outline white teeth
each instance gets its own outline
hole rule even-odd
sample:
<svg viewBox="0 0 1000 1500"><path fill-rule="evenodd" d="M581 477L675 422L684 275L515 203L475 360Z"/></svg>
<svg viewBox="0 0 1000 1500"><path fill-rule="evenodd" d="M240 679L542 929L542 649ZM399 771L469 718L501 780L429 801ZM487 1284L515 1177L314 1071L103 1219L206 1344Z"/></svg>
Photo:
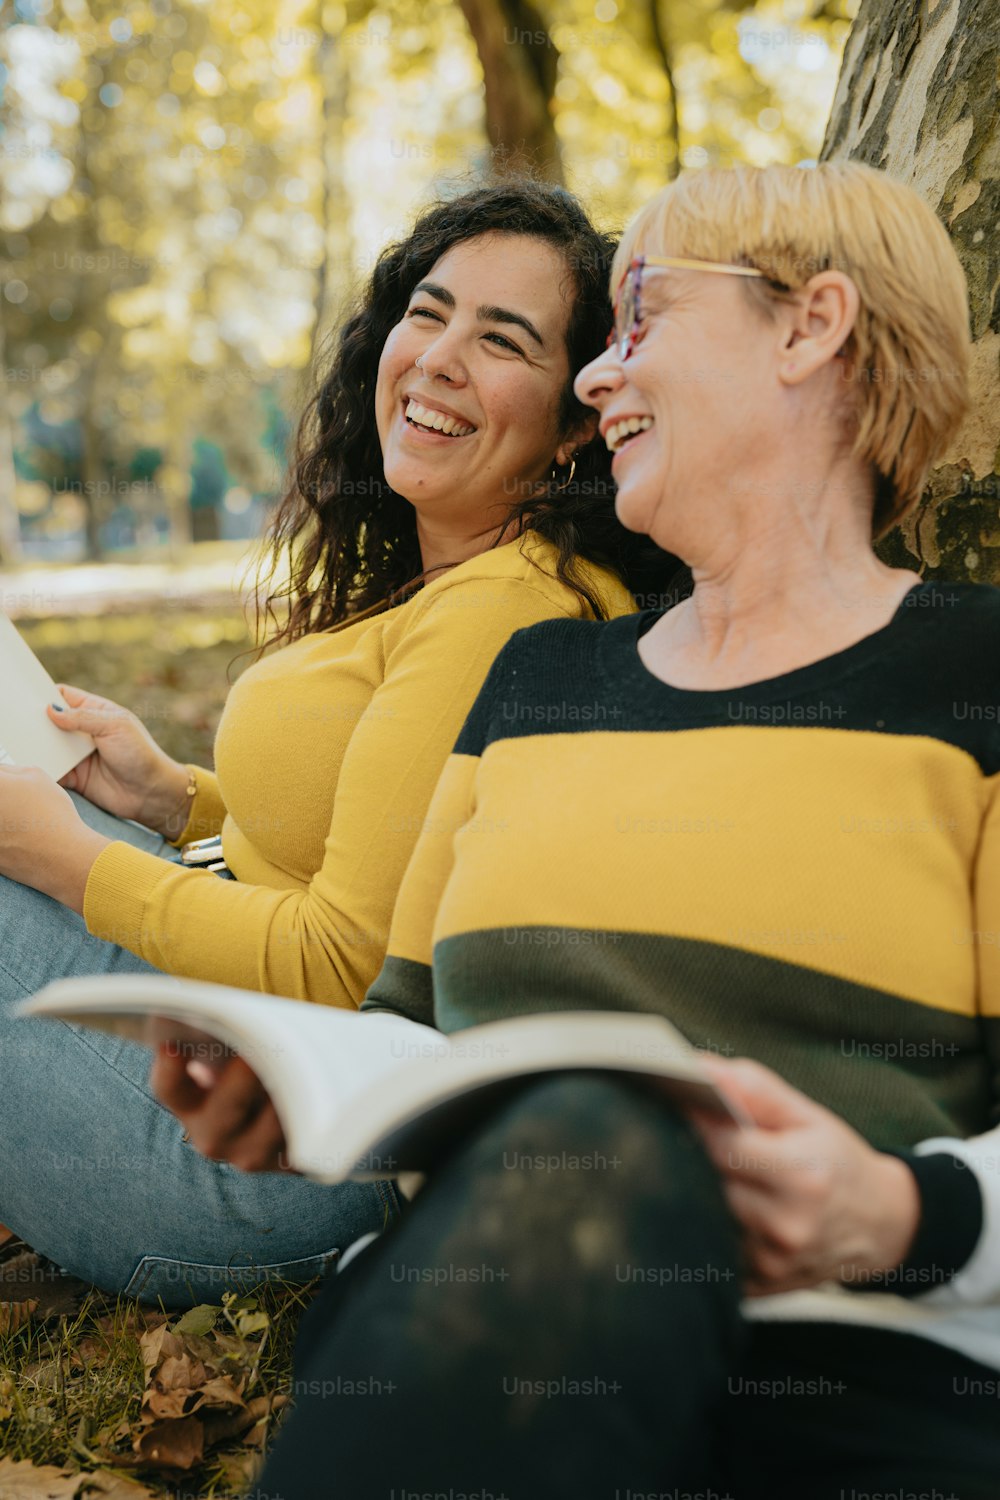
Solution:
<svg viewBox="0 0 1000 1500"><path fill-rule="evenodd" d="M475 427L439 412L426 408L411 398L407 403L405 415L409 420L424 428L441 432L446 435L461 436L468 435L475 431Z"/></svg>
<svg viewBox="0 0 1000 1500"><path fill-rule="evenodd" d="M614 453L628 437L652 427L654 419L645 417L632 417L621 420L608 429L605 440L607 448Z"/></svg>

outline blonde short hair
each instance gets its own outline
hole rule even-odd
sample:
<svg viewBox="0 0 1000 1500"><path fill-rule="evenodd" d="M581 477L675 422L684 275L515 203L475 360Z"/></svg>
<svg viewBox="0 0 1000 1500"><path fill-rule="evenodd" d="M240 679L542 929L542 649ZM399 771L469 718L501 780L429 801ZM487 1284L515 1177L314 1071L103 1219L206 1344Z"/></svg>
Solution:
<svg viewBox="0 0 1000 1500"><path fill-rule="evenodd" d="M641 210L624 233L612 267L612 296L633 256L661 253L752 265L764 270L769 280L744 279L747 294L765 308L824 269L838 269L851 276L860 296L859 314L846 351L854 371L857 429L853 452L874 467L877 480L872 533L878 538L918 503L931 466L957 432L968 405L969 319L966 284L961 264L943 225L915 191L878 170L846 160L806 168L778 166L707 169L680 175Z"/></svg>

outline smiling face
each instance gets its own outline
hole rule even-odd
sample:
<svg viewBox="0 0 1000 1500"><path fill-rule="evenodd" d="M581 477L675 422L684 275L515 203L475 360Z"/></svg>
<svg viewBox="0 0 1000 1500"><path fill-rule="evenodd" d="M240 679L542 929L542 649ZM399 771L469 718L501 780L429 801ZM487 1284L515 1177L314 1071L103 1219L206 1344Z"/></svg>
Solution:
<svg viewBox="0 0 1000 1500"><path fill-rule="evenodd" d="M574 386L579 399L599 409L601 436L615 455L611 471L618 487L615 510L626 528L648 534L662 547L692 561L707 533L726 516L740 486L751 494L756 456L768 443L783 412L780 394L780 331L749 303L744 288L733 278L693 271L646 267L641 285L641 316L631 354L623 362L612 347L579 373Z"/></svg>
<svg viewBox="0 0 1000 1500"><path fill-rule="evenodd" d="M498 524L514 504L529 498L533 484L549 475L553 462L565 463L576 442L558 426L561 398L570 375L566 339L574 289L566 265L554 246L532 236L491 234L464 241L444 253L413 290L404 316L388 335L380 360L375 398L376 420L387 484L414 505L420 522L460 538L475 536Z"/></svg>

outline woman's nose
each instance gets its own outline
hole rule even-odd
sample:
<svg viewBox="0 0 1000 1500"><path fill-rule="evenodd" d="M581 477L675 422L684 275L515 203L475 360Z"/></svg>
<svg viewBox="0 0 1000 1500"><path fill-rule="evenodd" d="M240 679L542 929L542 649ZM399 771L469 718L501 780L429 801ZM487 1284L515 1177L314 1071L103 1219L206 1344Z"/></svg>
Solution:
<svg viewBox="0 0 1000 1500"><path fill-rule="evenodd" d="M420 356L420 368L430 379L440 375L450 383L459 384L464 383L466 376L464 364L461 357L459 341L449 330L444 330L428 343Z"/></svg>
<svg viewBox="0 0 1000 1500"><path fill-rule="evenodd" d="M618 353L613 347L609 347L581 369L574 381L574 391L579 401L600 410L608 398L621 386L624 378Z"/></svg>

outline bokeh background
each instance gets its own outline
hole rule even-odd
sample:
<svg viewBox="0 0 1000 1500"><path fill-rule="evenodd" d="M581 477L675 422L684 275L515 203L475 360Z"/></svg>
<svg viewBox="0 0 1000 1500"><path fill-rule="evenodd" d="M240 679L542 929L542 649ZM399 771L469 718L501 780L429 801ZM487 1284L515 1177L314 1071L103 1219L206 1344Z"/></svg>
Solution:
<svg viewBox="0 0 1000 1500"><path fill-rule="evenodd" d="M228 662L248 640L233 585L275 499L317 350L386 242L406 232L415 209L431 195L459 192L488 169L497 142L525 138L545 172L578 192L603 227L615 228L680 168L732 161L809 163L819 151L855 0L778 0L722 5L710 0L537 0L406 0L386 8L356 0L120 0L0 0L0 599L60 680L77 680L137 707L174 752L206 759Z"/></svg>

